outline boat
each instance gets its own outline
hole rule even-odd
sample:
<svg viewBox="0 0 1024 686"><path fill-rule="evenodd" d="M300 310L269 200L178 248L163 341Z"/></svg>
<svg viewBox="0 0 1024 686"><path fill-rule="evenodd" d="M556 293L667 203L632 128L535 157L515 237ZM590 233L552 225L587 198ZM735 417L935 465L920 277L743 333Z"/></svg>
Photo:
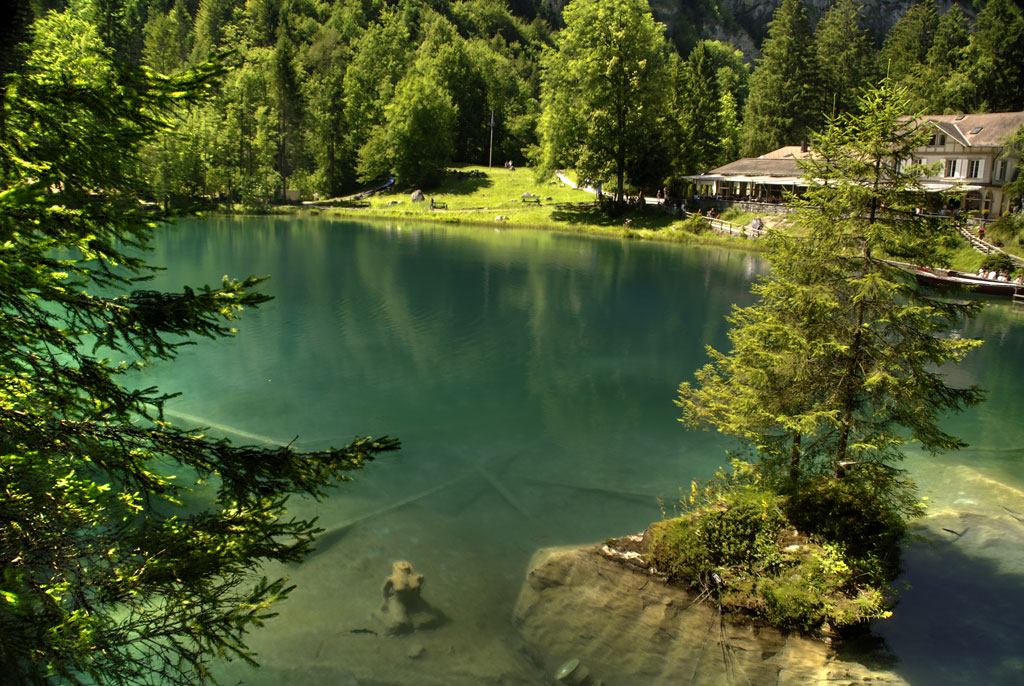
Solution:
<svg viewBox="0 0 1024 686"><path fill-rule="evenodd" d="M954 286L965 287L976 293L1013 297L1018 294L1024 298L1024 285L1014 281L1002 281L985 277L975 274L966 274L952 270L927 268L911 265L899 265L913 274L922 285L945 287Z"/></svg>

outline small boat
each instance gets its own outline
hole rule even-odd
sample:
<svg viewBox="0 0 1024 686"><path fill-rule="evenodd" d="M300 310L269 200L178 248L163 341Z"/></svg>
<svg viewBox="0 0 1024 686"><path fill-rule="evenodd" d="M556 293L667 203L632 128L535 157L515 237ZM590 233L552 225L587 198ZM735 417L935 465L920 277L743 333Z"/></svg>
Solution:
<svg viewBox="0 0 1024 686"><path fill-rule="evenodd" d="M898 265L914 274L920 284L932 286L960 286L969 288L973 292L991 295L998 295L1012 297L1016 294L1024 295L1024 284L1012 281L1002 281L985 277L975 274L966 274L952 270L927 268L910 265Z"/></svg>

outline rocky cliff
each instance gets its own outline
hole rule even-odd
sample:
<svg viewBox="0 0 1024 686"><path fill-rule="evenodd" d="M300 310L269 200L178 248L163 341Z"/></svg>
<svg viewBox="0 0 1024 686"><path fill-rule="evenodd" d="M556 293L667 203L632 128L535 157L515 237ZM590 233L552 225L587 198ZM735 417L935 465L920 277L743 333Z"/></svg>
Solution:
<svg viewBox="0 0 1024 686"><path fill-rule="evenodd" d="M698 39L710 38L731 43L743 51L751 62L759 56L759 47L767 32L767 26L782 0L650 0L654 17L668 26L667 34L672 38L684 56ZM903 16L915 0L863 0L864 25L879 45L891 27ZM940 15L954 4L958 4L968 17L975 17L976 11L970 2L955 3L950 0L938 0ZM808 0L813 22L828 9L831 0ZM552 3L553 9L559 11L566 4L566 0L544 0Z"/></svg>

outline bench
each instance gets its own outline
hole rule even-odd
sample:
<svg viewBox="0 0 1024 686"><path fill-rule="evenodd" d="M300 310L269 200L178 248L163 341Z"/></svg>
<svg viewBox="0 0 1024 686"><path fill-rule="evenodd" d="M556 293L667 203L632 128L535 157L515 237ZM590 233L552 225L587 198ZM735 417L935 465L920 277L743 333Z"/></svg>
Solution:
<svg viewBox="0 0 1024 686"><path fill-rule="evenodd" d="M521 202L531 202L535 203L539 205L541 204L541 198L538 196L531 197L525 197L521 198Z"/></svg>

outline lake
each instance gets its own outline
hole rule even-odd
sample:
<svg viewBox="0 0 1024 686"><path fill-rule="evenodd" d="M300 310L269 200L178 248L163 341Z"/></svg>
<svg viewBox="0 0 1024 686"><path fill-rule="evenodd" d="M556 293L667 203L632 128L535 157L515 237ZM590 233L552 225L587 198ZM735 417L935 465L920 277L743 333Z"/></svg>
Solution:
<svg viewBox="0 0 1024 686"><path fill-rule="evenodd" d="M692 479L710 478L733 444L714 433L687 431L677 420L674 389L706 361L705 346L727 347L725 316L733 304L748 304L750 282L767 267L756 253L592 238L542 231L404 224L362 224L314 218L190 219L158 233L152 262L168 267L153 283L159 289L219 282L221 276L273 275L264 289L276 299L243 315L236 338L185 348L176 364L152 367L143 381L184 395L168 404L170 419L242 442L289 443L306 450L341 444L360 434L400 437L404 449L380 458L322 502L294 500L295 513L317 517L326 531L314 555L302 564L267 571L287 574L299 587L266 628L252 635L251 646L260 652L261 670L231 663L220 671L226 684L532 684L548 679L522 653L509 617L531 556L539 548L594 542L640 530L672 508ZM952 559L920 545L908 554L911 582L894 619L874 626L879 650L914 684L1020 684L1022 620L993 609L1023 596L1024 561L997 549L991 560L960 554L948 568L985 577L964 580L922 572ZM957 454L932 457L910 451L907 465L936 509L963 502L965 475L1018 493L1024 486L1024 428L1017 403L1024 394L1024 308L995 302L960 333L985 337L987 343L951 373L958 383L979 383L989 390L988 402L947 422L971 446ZM393 561L404 559L426 578L423 595L449 620L426 637L389 638L367 634ZM940 611L922 590L942 581L961 604ZM998 515L1009 501L972 497Z"/></svg>

